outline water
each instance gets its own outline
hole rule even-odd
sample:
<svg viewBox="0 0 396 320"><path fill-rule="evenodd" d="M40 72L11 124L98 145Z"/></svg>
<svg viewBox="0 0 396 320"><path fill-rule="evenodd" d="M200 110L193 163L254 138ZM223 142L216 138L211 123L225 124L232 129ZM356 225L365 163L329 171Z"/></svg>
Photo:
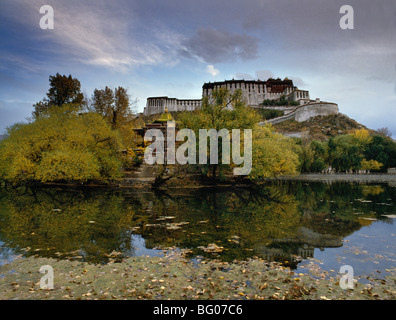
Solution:
<svg viewBox="0 0 396 320"><path fill-rule="evenodd" d="M396 188L383 184L368 184L283 182L268 185L251 190L240 188L213 189L175 189L164 192L137 192L133 190L42 188L0 191L0 265L10 262L17 256L35 256L103 263L131 256L148 256L163 255L166 250L190 249L190 257L201 256L229 261L257 256L269 260L279 261L299 272L305 272L312 261L318 262L323 269L338 272L342 265L351 265L356 275L365 275L373 272L384 273L396 266Z"/></svg>

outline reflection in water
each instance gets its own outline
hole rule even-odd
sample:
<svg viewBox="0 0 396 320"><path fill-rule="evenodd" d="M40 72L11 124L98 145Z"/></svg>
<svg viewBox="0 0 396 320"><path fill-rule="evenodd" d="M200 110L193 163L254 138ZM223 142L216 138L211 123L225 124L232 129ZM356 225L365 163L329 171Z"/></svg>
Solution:
<svg viewBox="0 0 396 320"><path fill-rule="evenodd" d="M16 254L73 259L102 263L128 256L162 254L161 249L172 247L190 249L192 254L218 258L229 261L257 256L270 260L282 261L294 268L301 259L313 256L315 249L342 247L344 238L376 220L382 220L388 223L394 221L385 216L395 213L394 206L396 195L395 189L384 185L327 184L319 183L284 182L249 190L240 188L230 189L202 189L186 190L176 189L161 193L139 192L132 190L99 190L47 188L6 191L0 190L0 264Z"/></svg>

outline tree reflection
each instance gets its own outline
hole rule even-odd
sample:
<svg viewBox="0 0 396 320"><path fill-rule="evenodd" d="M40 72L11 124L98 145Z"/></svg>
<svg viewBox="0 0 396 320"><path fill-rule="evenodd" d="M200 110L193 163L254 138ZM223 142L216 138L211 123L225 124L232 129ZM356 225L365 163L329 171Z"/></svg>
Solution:
<svg viewBox="0 0 396 320"><path fill-rule="evenodd" d="M84 192L53 189L31 189L21 195L10 194L1 201L5 204L1 212L0 231L1 238L7 242L7 246L15 249L19 252L24 252L28 255L35 254L47 257L72 258L81 257L94 262L106 261L106 254L115 250L121 250L129 254L133 254L133 248L130 242L130 230L123 228L131 222L136 215L133 207L127 206L122 195L111 192Z"/></svg>
<svg viewBox="0 0 396 320"><path fill-rule="evenodd" d="M175 189L164 192L146 192L80 189L76 190L53 188L27 189L16 191L0 190L0 240L6 243L3 247L25 255L77 259L103 264L111 259L136 255L131 234L140 234L145 241L146 248L165 248L174 247L191 249L193 255L202 255L228 260L243 259L256 255L269 259L287 260L294 265L296 256L311 256L314 248L341 246L343 238L362 227L362 217L374 217L379 220L396 198L394 189L385 186L341 184L305 183L278 183L253 188L201 189ZM209 249L216 248L215 253Z"/></svg>

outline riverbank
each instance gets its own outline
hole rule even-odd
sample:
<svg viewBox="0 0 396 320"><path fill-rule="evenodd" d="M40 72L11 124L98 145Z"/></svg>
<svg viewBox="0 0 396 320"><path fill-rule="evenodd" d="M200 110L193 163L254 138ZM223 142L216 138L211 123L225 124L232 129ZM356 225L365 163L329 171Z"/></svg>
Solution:
<svg viewBox="0 0 396 320"><path fill-rule="evenodd" d="M391 186L396 186L396 174L379 173L377 174L353 174L335 173L331 174L313 173L301 173L301 174L289 176L282 176L266 180L269 181L294 181L317 182L331 183L336 182L371 183L387 183ZM230 175L226 175L222 181L215 181L208 178L204 179L200 174L187 174L184 176L179 176L170 179L161 185L160 188L194 188L219 187L219 188L240 186L241 187L249 187L258 185L251 181ZM122 179L118 186L125 188L132 187L136 187L141 189L151 187L153 180L145 179L140 180L135 178L132 182L129 178L126 184Z"/></svg>
<svg viewBox="0 0 396 320"><path fill-rule="evenodd" d="M333 174L309 173L304 173L299 175L291 176L284 176L277 178L277 180L300 181L335 182L346 182L369 183L388 183L396 185L396 175L394 174L345 174L341 173Z"/></svg>
<svg viewBox="0 0 396 320"><path fill-rule="evenodd" d="M204 177L200 174L186 174L184 175L171 178L160 185L154 186L154 178L129 178L121 179L104 184L98 183L88 183L84 184L68 183L38 183L34 186L45 187L82 188L88 188L92 189L97 188L126 189L131 188L143 191L148 191L153 189L182 188L211 188L242 187L247 188L258 185L246 179L243 179L239 176L227 175L221 180L214 180ZM318 182L330 183L337 182L370 183L387 183L391 186L396 186L396 174L347 174L341 173L333 174L311 173L303 173L298 175L286 176L282 176L265 181L295 181ZM1 187L6 187L3 181Z"/></svg>
<svg viewBox="0 0 396 320"><path fill-rule="evenodd" d="M150 299L161 300L169 299L176 300L216 299L225 300L253 299L260 300L381 300L396 299L396 269L389 271L389 275L381 279L368 276L364 278L371 284L364 284L357 280L353 289L342 289L339 285L341 274L330 274L322 270L314 261L306 274L297 274L278 263L269 263L259 258L229 263L220 261L199 259L191 260L187 259L183 252L169 252L162 257L132 257L120 262L112 261L104 266L75 261L31 257L18 259L0 268L0 299L47 300L94 300L109 299L116 300L123 299L146 300ZM50 265L54 272L54 290L40 289L40 280L43 274L38 271L42 265ZM114 253L115 259L118 253Z"/></svg>

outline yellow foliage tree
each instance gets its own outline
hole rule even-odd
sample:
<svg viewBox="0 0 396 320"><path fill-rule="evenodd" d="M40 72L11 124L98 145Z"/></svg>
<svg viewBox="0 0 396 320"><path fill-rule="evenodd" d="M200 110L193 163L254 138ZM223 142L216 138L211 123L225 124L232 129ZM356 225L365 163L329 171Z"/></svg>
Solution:
<svg viewBox="0 0 396 320"><path fill-rule="evenodd" d="M367 171L376 170L380 170L383 165L383 164L375 160L370 160L362 159L361 164L361 169L364 170L369 170Z"/></svg>
<svg viewBox="0 0 396 320"><path fill-rule="evenodd" d="M25 124L18 124L8 129L8 137L1 142L0 167L2 177L7 180L17 182L37 181L46 182L58 181L83 182L90 180L99 180L104 181L120 177L120 168L123 164L119 159L119 152L122 147L121 139L117 131L113 130L99 114L94 113L78 114L73 107L65 105L61 107L52 108L45 114L33 122Z"/></svg>
<svg viewBox="0 0 396 320"><path fill-rule="evenodd" d="M359 141L362 145L366 145L370 143L372 140L372 138L368 130L364 129L357 129L351 133L352 136Z"/></svg>
<svg viewBox="0 0 396 320"><path fill-rule="evenodd" d="M275 178L282 175L290 175L297 174L297 168L299 163L298 156L294 151L296 146L292 140L280 134L273 131L272 126L269 124L265 126L260 126L253 131L253 139L252 170L249 175L248 178L254 181L258 181L268 178Z"/></svg>

